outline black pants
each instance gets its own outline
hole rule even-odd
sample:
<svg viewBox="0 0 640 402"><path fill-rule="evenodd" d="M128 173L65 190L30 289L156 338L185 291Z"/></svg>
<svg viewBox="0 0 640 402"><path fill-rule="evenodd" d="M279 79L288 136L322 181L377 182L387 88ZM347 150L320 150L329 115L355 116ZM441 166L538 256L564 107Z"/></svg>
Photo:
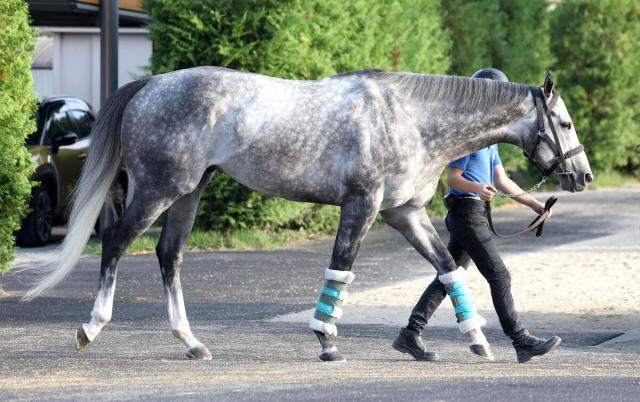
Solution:
<svg viewBox="0 0 640 402"><path fill-rule="evenodd" d="M451 236L447 248L457 265L467 268L471 258L490 286L493 303L504 333L511 338L516 338L523 333L525 329L518 316L511 292L511 277L499 254L492 234L489 230L484 201L461 198L453 198L448 204L449 211L445 221L448 230ZM410 317L408 327L421 333L428 321L447 294L444 286L436 277L427 288L414 308Z"/></svg>

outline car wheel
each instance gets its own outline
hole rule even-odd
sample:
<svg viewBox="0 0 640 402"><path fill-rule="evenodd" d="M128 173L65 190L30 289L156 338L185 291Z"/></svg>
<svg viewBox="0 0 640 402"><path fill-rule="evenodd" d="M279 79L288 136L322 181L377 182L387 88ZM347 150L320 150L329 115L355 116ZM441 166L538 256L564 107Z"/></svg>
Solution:
<svg viewBox="0 0 640 402"><path fill-rule="evenodd" d="M100 213L95 229L98 236L101 237L105 229L120 219L124 213L126 206L126 184L124 180L117 180L110 190L106 201Z"/></svg>
<svg viewBox="0 0 640 402"><path fill-rule="evenodd" d="M16 241L19 246L24 247L37 247L46 245L50 240L53 221L53 203L49 192L47 188L42 185L33 189L30 204L31 212L27 215L23 221L21 229L16 233Z"/></svg>

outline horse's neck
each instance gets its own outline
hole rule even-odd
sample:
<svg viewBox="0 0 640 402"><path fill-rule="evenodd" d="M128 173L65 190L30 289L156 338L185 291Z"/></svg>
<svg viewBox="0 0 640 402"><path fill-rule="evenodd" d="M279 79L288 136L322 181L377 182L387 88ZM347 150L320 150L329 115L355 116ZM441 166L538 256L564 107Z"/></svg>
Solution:
<svg viewBox="0 0 640 402"><path fill-rule="evenodd" d="M518 107L489 113L452 114L445 113L439 116L443 121L448 122L438 136L446 138L446 149L441 150L445 161L454 160L491 145L499 143L509 143L523 148L523 138L530 124L524 118L533 106L530 100L524 99Z"/></svg>
<svg viewBox="0 0 640 402"><path fill-rule="evenodd" d="M497 143L509 143L522 147L524 137L529 130L531 124L525 116L534 108L530 93L526 93L515 100L503 105L498 104L494 107L480 111L467 107L458 107L448 98L420 99L414 96L411 102L415 120L424 139L426 148L437 146L438 156L445 162L450 161ZM481 104L483 95L480 91L478 100Z"/></svg>

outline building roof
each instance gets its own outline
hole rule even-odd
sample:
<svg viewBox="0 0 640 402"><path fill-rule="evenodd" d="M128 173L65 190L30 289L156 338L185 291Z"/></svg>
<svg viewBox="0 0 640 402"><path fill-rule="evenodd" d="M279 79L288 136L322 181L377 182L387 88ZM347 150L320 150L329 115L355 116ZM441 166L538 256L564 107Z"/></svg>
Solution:
<svg viewBox="0 0 640 402"><path fill-rule="evenodd" d="M29 10L33 20L32 25L37 26L60 26L83 27L95 27L99 26L100 5L101 0L28 0ZM119 0L119 25L122 27L140 27L145 25L149 21L149 17L142 7L142 0Z"/></svg>

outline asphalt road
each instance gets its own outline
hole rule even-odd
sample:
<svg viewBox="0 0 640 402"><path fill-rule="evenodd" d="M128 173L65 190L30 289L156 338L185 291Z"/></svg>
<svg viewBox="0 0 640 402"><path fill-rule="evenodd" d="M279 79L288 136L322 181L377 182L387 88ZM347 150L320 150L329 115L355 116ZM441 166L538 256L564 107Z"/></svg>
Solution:
<svg viewBox="0 0 640 402"><path fill-rule="evenodd" d="M415 362L389 347L399 328L382 325L341 325L339 347L349 362L336 364L319 363L317 341L305 325L270 321L276 316L312 308L331 252L332 238L269 251L190 253L185 256L182 281L193 333L213 352L213 361L193 362L186 359L182 345L169 331L159 269L154 255L128 256L121 260L112 322L89 347L79 353L74 350L74 330L88 319L98 282L99 258L84 257L74 272L50 294L26 305L17 301L30 282L29 276L14 271L0 279L9 296L0 299L0 400L213 400L480 400L640 400L640 354L593 346L621 334L617 331L565 331L563 347L546 357L520 366L509 343L497 327L485 330L497 358L496 362L479 361L467 352L466 340L454 328L433 328L429 333L430 344L442 355L440 363ZM563 193L552 220L546 224L544 237L534 241L530 236L500 244L504 252L540 250L551 247L583 245L604 248L614 253L621 248L640 248L640 188L603 190L571 195ZM371 231L354 266L357 278L350 290L356 292L403 280L422 277L433 269L409 248L409 244L390 228ZM528 212L517 207L498 210L495 224L503 231L510 231L529 221ZM20 250L18 259L30 259L34 253ZM434 223L446 239L441 220Z"/></svg>

